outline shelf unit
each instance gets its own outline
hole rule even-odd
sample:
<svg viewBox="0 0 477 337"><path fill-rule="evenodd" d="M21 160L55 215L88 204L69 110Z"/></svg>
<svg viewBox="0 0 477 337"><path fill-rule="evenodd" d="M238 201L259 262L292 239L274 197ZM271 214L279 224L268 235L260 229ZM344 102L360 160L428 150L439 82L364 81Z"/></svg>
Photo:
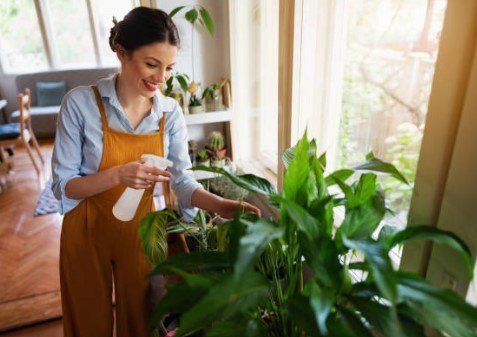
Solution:
<svg viewBox="0 0 477 337"><path fill-rule="evenodd" d="M230 122L232 118L232 114L231 110L226 110L224 111L208 112L184 115L186 123L186 125L197 125L215 123L226 122Z"/></svg>

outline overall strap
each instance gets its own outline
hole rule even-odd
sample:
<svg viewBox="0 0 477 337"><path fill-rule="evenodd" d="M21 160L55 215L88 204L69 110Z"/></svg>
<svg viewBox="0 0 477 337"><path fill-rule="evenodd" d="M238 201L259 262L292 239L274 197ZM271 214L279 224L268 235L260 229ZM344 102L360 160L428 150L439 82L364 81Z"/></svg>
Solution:
<svg viewBox="0 0 477 337"><path fill-rule="evenodd" d="M163 114L163 115L160 121L159 132L162 133L164 132L165 128L166 119L166 115L164 111Z"/></svg>
<svg viewBox="0 0 477 337"><path fill-rule="evenodd" d="M95 95L98 108L100 112L102 123L103 130L108 130L109 128L104 107L101 96L98 89L96 85L91 85L92 90L93 90Z"/></svg>

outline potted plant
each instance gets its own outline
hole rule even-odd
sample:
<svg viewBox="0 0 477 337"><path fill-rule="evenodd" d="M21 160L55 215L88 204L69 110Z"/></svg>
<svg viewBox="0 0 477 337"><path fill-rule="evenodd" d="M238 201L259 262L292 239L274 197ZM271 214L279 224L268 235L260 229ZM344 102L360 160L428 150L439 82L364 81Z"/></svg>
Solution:
<svg viewBox="0 0 477 337"><path fill-rule="evenodd" d="M180 12L185 12L184 17L187 21L191 23L192 40L192 56L191 60L192 64L192 78L195 78L195 41L194 30L197 22L208 31L211 36L215 36L215 25L213 20L211 16L207 10L202 6L196 6L179 6L175 8L171 11L169 15L173 17Z"/></svg>
<svg viewBox="0 0 477 337"><path fill-rule="evenodd" d="M196 113L200 113L204 111L204 108L202 104L202 100L198 94L197 96L198 86L195 82L193 82L189 85L188 90L189 94L190 92L189 112L192 114Z"/></svg>
<svg viewBox="0 0 477 337"><path fill-rule="evenodd" d="M210 159L208 153L205 149L204 149L197 151L196 164L199 165L209 167L210 165Z"/></svg>
<svg viewBox="0 0 477 337"><path fill-rule="evenodd" d="M224 224L226 243L216 250L175 256L156 265L151 274L180 274L183 282L169 285L167 294L155 308L151 317L151 328L164 315L171 312L180 315L180 325L174 336L183 336L194 331L203 331L208 336L271 336L275 337L330 336L370 337L375 336L402 337L424 336L424 329L430 327L453 337L475 336L477 331L477 310L453 291L436 287L414 273L394 269L389 257L390 249L414 239L430 240L452 247L462 254L468 270L472 275L473 265L470 250L464 242L453 234L430 226L410 226L403 230L382 230L377 238L373 236L387 211L384 194L374 171L391 176L406 184L406 181L393 165L382 161L369 154L365 163L351 169L341 169L325 176L326 156L316 156L316 141L310 141L304 136L295 147L286 152L284 159L286 169L282 192L278 194L268 181L250 174L235 175L220 168L198 167L194 169L220 173L245 189L268 196L271 204L281 215L275 219L264 219L237 211L235 218ZM339 228L335 228L334 207L344 207L344 219ZM351 281L351 270L362 272L364 276L355 282ZM337 186L342 193L331 194L327 188ZM142 236L142 240L148 242L150 238Z"/></svg>
<svg viewBox="0 0 477 337"><path fill-rule="evenodd" d="M171 76L166 82L166 85L164 89L164 95L172 97L178 101L184 112L186 115L188 112L187 106L184 103L186 94L188 90L188 85L189 77L186 73L174 72Z"/></svg>
<svg viewBox="0 0 477 337"><path fill-rule="evenodd" d="M220 83L215 83L211 85L204 89L202 96L203 101L205 101L207 111L219 111L223 110L222 96Z"/></svg>
<svg viewBox="0 0 477 337"><path fill-rule="evenodd" d="M224 138L221 132L217 131L212 131L208 137L208 144L206 148L209 153L209 157L211 158L211 166L222 167L225 165L226 153L225 143Z"/></svg>

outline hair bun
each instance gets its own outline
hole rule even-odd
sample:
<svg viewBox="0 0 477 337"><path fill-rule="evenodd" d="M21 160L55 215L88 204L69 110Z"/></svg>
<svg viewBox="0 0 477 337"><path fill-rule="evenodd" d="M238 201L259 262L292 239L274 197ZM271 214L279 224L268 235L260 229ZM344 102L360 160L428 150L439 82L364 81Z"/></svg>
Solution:
<svg viewBox="0 0 477 337"><path fill-rule="evenodd" d="M110 29L109 44L112 51L115 52L115 47L117 43L117 39L119 31L119 23L114 15L112 19L113 25L114 26Z"/></svg>

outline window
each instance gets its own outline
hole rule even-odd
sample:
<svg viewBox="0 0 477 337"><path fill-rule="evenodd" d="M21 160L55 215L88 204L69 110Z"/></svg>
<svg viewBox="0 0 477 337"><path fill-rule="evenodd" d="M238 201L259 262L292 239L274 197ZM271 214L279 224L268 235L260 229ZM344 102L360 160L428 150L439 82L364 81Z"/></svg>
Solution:
<svg viewBox="0 0 477 337"><path fill-rule="evenodd" d="M54 44L58 59L58 67L64 68L69 67L94 66L96 62L91 29L88 18L86 3L85 1L69 0L48 0L47 3L49 22L51 26Z"/></svg>
<svg viewBox="0 0 477 337"><path fill-rule="evenodd" d="M33 0L10 0L10 1L0 1L0 58L2 66L4 72L9 73L36 71L48 68L48 64L40 30L35 10L35 5Z"/></svg>
<svg viewBox="0 0 477 337"><path fill-rule="evenodd" d="M118 62L114 54L109 47L109 34L113 16L120 20L135 6L140 3L135 0L2 0L0 4L0 60L2 73L20 73L52 69L103 66L118 66Z"/></svg>
<svg viewBox="0 0 477 337"><path fill-rule="evenodd" d="M234 128L236 143L234 147L236 161L245 169L267 177L273 176L269 169L276 173L277 161L278 117L278 17L278 0L242 0L240 1L231 1L229 6L231 45L231 67L233 91Z"/></svg>
<svg viewBox="0 0 477 337"><path fill-rule="evenodd" d="M393 162L411 183L407 187L391 179L383 181L391 207L397 214L386 218L386 223L399 227L405 226L410 202L433 76L440 34L447 2L442 0L339 0L331 2L325 1L302 0L297 2L296 29L295 43L299 51L295 60L294 70L298 75L294 88L293 143L307 127L310 135L317 138L320 151L328 154L329 169L352 166L363 161L367 152L373 151L377 157Z"/></svg>
<svg viewBox="0 0 477 337"><path fill-rule="evenodd" d="M111 50L109 46L109 40L110 30L113 24L112 21L114 15L119 22L132 8L132 4L131 0L116 0L108 1L102 0L94 2L97 21L97 26L99 41L98 41L103 65L110 66L118 66L119 63L115 54Z"/></svg>

